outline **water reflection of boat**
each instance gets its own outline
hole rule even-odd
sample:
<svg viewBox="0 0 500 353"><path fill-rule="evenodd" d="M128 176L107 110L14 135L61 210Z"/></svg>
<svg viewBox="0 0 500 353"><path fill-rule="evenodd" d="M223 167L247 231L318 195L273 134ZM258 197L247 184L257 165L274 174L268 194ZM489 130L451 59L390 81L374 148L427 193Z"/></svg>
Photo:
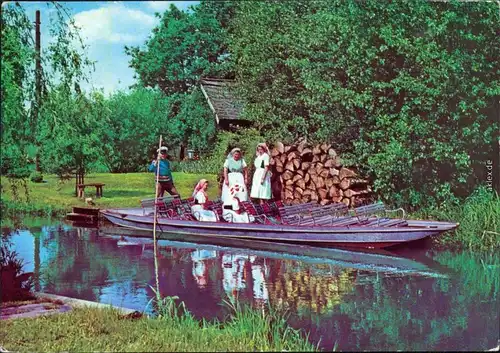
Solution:
<svg viewBox="0 0 500 353"><path fill-rule="evenodd" d="M329 248L321 248L303 245L295 245L254 241L227 239L223 240L202 238L193 236L171 234L164 234L168 239L162 239L157 242L160 247L170 247L195 249L203 249L207 250L244 253L267 258L298 260L307 263L328 264L344 268L350 268L367 271L399 274L420 275L435 277L448 277L441 266L430 259L422 261L417 261L407 257L397 255L391 252L382 250L372 251L365 251ZM101 236L109 236L119 239L123 236L130 242L137 242L138 247L144 244L152 244L152 240L140 236L149 236L149 232L135 231L117 227L106 227L99 231Z"/></svg>

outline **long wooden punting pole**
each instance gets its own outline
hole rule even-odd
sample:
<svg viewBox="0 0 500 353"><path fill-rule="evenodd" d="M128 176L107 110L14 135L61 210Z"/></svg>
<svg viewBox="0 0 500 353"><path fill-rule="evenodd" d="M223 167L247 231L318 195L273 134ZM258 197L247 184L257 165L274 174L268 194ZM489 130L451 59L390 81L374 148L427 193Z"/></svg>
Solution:
<svg viewBox="0 0 500 353"><path fill-rule="evenodd" d="M160 150L162 143L162 135L160 135L159 145L157 154L156 165L156 179L155 190L154 213L153 235L154 245L154 261L155 269L156 291L156 296L158 301L162 300L161 299L159 283L158 265L157 242L156 234L157 214L157 208L158 190L160 163Z"/></svg>

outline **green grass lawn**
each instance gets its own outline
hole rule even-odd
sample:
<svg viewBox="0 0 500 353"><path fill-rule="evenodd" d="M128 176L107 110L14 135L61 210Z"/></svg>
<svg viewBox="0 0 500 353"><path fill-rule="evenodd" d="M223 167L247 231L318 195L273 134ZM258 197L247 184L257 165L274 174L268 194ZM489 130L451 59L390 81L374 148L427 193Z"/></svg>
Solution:
<svg viewBox="0 0 500 353"><path fill-rule="evenodd" d="M61 184L55 175L44 176L44 183L34 183L28 180L29 197L26 201L23 189L19 191L19 201L12 200L12 192L7 178L1 178L2 192L2 201L7 211L14 213L20 212L44 214L64 213L71 210L71 206L87 206L84 200L75 197L75 178ZM103 188L103 197L95 199L95 187L86 187L85 192L85 197L91 197L98 208L117 207L140 207L140 200L146 198L155 198L154 173L130 173L122 174L100 173L93 173L85 176L85 183L102 183L106 184ZM209 197L213 199L218 196L218 188L215 175L207 174L197 174L173 173L175 186L183 198L191 196L194 187L200 178L209 179Z"/></svg>
<svg viewBox="0 0 500 353"><path fill-rule="evenodd" d="M0 345L9 351L40 351L44 352L63 351L141 352L216 351L316 351L315 347L298 331L290 328L276 315L265 316L257 311L251 310L240 312L231 320L223 324L201 322L190 317L153 319L144 317L136 319L125 318L114 309L77 308L67 313L36 318L7 320L0 325Z"/></svg>

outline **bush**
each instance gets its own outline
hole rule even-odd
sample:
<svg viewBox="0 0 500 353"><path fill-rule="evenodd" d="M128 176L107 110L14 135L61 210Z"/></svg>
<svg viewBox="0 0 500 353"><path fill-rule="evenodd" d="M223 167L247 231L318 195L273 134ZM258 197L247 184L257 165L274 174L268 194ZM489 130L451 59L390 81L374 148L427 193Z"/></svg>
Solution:
<svg viewBox="0 0 500 353"><path fill-rule="evenodd" d="M495 193L489 191L483 187L479 187L460 205L453 205L440 208L428 208L414 214L420 218L427 218L445 221L459 222L460 224L456 231L440 238L445 243L453 243L464 246L470 249L489 250L500 250L500 197Z"/></svg>
<svg viewBox="0 0 500 353"><path fill-rule="evenodd" d="M41 172L35 171L32 174L31 172L30 179L31 181L37 183L41 183L43 180L43 176Z"/></svg>

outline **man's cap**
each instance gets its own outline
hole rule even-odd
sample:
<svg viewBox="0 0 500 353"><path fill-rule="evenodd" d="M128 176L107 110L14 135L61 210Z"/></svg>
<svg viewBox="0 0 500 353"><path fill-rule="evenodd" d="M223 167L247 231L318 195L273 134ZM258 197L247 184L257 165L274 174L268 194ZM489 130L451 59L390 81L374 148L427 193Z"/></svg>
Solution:
<svg viewBox="0 0 500 353"><path fill-rule="evenodd" d="M161 147L156 151L161 153L164 152L164 153L168 152L168 148L165 146L163 146Z"/></svg>

